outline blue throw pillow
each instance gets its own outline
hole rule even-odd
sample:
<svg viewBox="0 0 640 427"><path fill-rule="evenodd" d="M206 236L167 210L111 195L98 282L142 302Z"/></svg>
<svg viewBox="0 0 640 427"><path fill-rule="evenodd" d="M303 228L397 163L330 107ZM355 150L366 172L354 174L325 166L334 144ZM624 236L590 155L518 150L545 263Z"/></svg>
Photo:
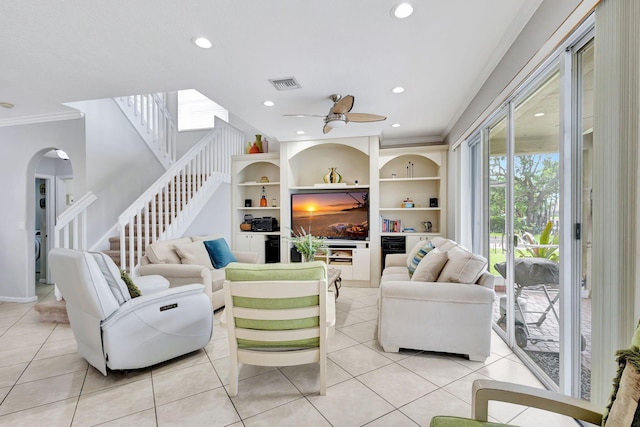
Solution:
<svg viewBox="0 0 640 427"><path fill-rule="evenodd" d="M204 244L212 263L214 267L219 269L224 267L231 262L237 262L236 258L231 251L226 241L222 238L214 240L204 241Z"/></svg>

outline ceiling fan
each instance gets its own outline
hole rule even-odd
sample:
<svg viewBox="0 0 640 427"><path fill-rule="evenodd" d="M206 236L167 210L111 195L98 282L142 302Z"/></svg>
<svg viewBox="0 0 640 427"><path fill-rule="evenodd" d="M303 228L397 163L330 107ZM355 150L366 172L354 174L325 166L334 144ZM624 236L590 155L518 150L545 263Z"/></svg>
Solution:
<svg viewBox="0 0 640 427"><path fill-rule="evenodd" d="M386 120L386 116L364 113L350 113L354 103L354 96L350 95L342 96L337 94L333 94L329 97L334 103L326 116L302 114L287 114L284 116L307 117L324 117L324 122L323 133L326 134L334 128L346 126L345 125L350 122L373 122Z"/></svg>

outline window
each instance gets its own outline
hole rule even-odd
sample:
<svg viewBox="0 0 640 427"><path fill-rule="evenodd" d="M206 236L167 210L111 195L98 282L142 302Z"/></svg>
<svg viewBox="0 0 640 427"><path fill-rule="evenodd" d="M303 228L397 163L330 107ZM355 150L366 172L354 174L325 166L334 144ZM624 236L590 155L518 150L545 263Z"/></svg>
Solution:
<svg viewBox="0 0 640 427"><path fill-rule="evenodd" d="M178 131L213 129L216 116L227 122L229 115L226 109L208 98L195 89L178 91Z"/></svg>

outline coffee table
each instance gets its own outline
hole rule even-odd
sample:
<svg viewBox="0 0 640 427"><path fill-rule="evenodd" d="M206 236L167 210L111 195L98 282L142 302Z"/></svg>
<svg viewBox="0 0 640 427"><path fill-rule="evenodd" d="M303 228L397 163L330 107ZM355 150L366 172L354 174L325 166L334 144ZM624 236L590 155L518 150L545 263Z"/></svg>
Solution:
<svg viewBox="0 0 640 427"><path fill-rule="evenodd" d="M327 279L329 290L333 286L335 289L335 299L339 298L339 290L341 286L341 270L336 268L328 268L327 271L328 276Z"/></svg>

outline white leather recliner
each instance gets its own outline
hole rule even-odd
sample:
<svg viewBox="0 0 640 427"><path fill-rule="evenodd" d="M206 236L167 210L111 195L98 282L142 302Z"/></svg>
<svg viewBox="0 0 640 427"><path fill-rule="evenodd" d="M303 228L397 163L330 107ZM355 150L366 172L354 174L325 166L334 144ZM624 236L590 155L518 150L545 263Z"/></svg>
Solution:
<svg viewBox="0 0 640 427"><path fill-rule="evenodd" d="M78 351L88 362L106 376L108 369L136 369L150 366L204 347L212 337L213 315L210 299L203 293L204 285L187 285L146 294L132 299L116 265L108 256L100 252L89 252L57 248L51 251L49 256L53 277L65 300L70 324L77 342Z"/></svg>

